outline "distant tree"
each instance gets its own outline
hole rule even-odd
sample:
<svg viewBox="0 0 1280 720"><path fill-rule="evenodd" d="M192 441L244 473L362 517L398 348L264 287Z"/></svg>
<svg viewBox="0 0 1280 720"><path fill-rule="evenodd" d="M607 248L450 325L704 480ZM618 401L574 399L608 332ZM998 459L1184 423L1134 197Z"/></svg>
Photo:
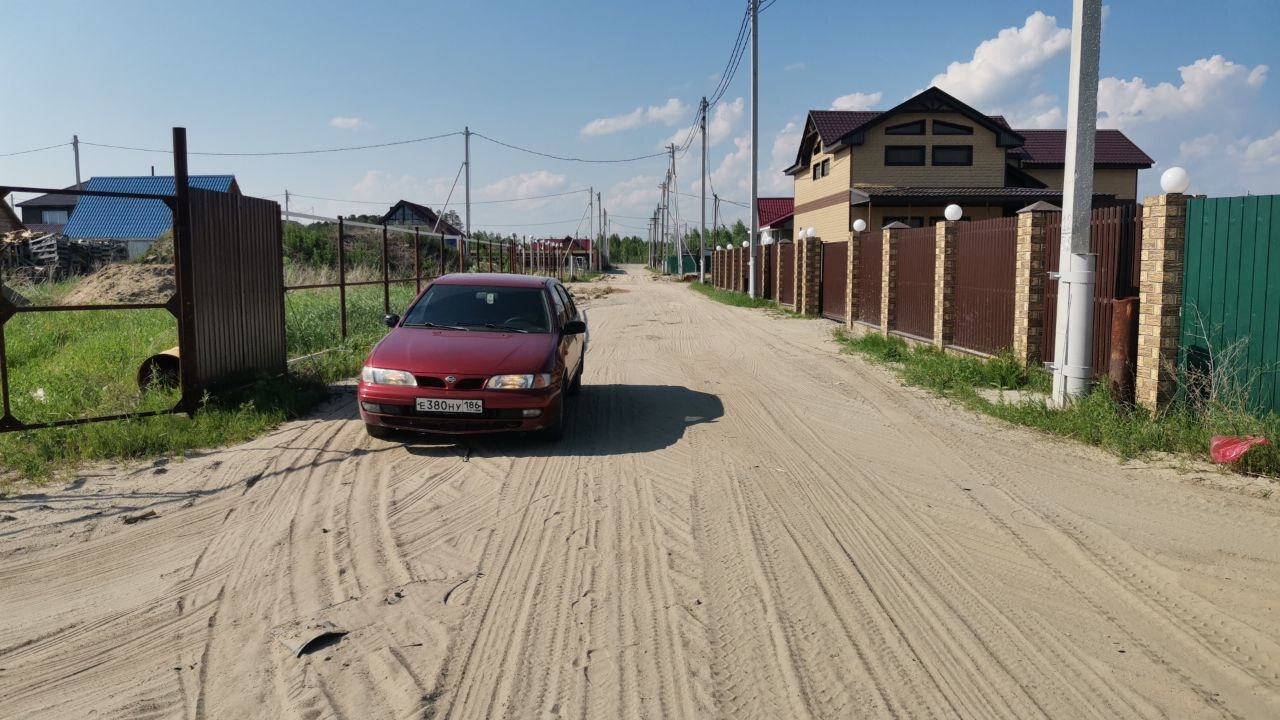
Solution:
<svg viewBox="0 0 1280 720"><path fill-rule="evenodd" d="M444 222L446 222L459 229L463 229L463 222L456 210L450 209L445 211L441 217Z"/></svg>

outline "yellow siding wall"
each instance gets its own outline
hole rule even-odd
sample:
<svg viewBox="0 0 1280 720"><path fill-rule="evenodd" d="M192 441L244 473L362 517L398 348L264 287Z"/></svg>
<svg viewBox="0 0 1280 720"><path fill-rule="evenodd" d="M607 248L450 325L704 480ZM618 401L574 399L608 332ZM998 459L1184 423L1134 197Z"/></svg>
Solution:
<svg viewBox="0 0 1280 720"><path fill-rule="evenodd" d="M795 176L794 188L795 206L800 209L804 204L837 196L838 200L821 209L797 212L794 219L795 234L798 238L801 229L813 227L819 237L827 241L846 240L849 233L849 220L850 156L848 149L842 149L835 154L821 153L813 158L813 164L819 163L824 159L829 159L831 163L828 175L815 181L812 177L811 164Z"/></svg>
<svg viewBox="0 0 1280 720"><path fill-rule="evenodd" d="M1130 200L1136 200L1137 190L1138 169L1096 169L1094 175L1095 193L1114 194L1117 199ZM1059 168L1054 169L1025 169L1026 172L1046 184L1049 188L1061 190L1063 186L1064 169Z"/></svg>
<svg viewBox="0 0 1280 720"><path fill-rule="evenodd" d="M905 113L893 117L869 130L863 145L851 147L853 166L853 182L861 184L926 187L962 186L967 187L1000 187L1004 185L1006 149L997 146L995 133L976 124L958 113ZM931 145L973 145L973 164L969 166L932 166ZM884 166L885 145L926 145L925 166ZM937 119L974 128L974 135L932 135L932 121ZM926 121L926 135L885 135L885 128L922 119Z"/></svg>

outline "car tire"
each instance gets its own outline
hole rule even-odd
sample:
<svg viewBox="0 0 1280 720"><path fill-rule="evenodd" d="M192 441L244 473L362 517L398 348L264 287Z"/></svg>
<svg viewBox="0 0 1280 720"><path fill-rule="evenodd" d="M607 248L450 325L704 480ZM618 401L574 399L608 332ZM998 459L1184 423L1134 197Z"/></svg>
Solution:
<svg viewBox="0 0 1280 720"><path fill-rule="evenodd" d="M392 437L394 433L394 429L383 426L366 423L365 428L368 435L373 438L380 439L388 439Z"/></svg>

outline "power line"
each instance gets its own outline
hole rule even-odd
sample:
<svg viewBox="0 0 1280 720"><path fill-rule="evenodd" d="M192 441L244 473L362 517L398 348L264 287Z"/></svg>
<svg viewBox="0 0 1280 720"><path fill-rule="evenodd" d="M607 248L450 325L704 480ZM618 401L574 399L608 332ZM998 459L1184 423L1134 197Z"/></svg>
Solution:
<svg viewBox="0 0 1280 720"><path fill-rule="evenodd" d="M473 131L472 135L507 148L546 158L564 161L588 163L625 163L666 156L667 152L662 152L626 158L602 159L595 159L561 156L543 152L507 143Z"/></svg>
<svg viewBox="0 0 1280 720"><path fill-rule="evenodd" d="M570 218L566 219L543 222L533 223L526 222L524 223L509 223L505 224L485 223L485 227L509 227L542 226L559 224L576 221L581 224L583 218ZM583 217L585 217L585 211Z"/></svg>
<svg viewBox="0 0 1280 720"><path fill-rule="evenodd" d="M425 142L461 135L462 131L458 131L433 136L366 145L292 151L248 152L198 152L190 151L187 155L200 156L236 156L240 157L285 156L330 153L382 148ZM81 140L80 144L89 146L129 151L172 154L172 149L158 149L90 142Z"/></svg>
<svg viewBox="0 0 1280 720"><path fill-rule="evenodd" d="M0 157L9 157L33 153L72 145L69 143L61 143L55 145L19 151L3 153L0 153Z"/></svg>

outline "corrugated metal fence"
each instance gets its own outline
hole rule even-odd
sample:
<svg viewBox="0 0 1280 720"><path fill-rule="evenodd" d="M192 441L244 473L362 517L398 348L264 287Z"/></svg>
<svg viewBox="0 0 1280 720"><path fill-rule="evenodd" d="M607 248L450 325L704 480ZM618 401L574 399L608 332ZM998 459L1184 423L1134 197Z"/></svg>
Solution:
<svg viewBox="0 0 1280 720"><path fill-rule="evenodd" d="M1096 256L1095 278L1096 282L1093 301L1093 356L1091 364L1095 378L1107 374L1110 362L1114 300L1136 295L1140 272L1140 250L1142 230L1141 206L1132 204L1093 209L1090 227L1090 249ZM1045 285L1042 361L1051 362L1054 356L1058 290L1058 280L1048 279ZM1061 235L1061 214L1049 214L1045 248L1045 263L1048 273L1058 272Z"/></svg>
<svg viewBox="0 0 1280 720"><path fill-rule="evenodd" d="M848 286L848 241L823 243L821 247L821 283L820 290L822 315L829 319L844 322L847 310L846 305Z"/></svg>
<svg viewBox="0 0 1280 720"><path fill-rule="evenodd" d="M1215 365L1220 379L1224 374L1234 382L1227 392L1245 394L1253 410L1280 412L1280 195L1204 199L1195 198L1188 200L1186 257L1181 336L1184 367L1202 379Z"/></svg>
<svg viewBox="0 0 1280 720"><path fill-rule="evenodd" d="M891 329L927 340L933 337L933 322L935 298L936 229L931 226L901 230L899 235L897 253L897 287L894 324Z"/></svg>
<svg viewBox="0 0 1280 720"><path fill-rule="evenodd" d="M1017 218L1010 217L974 222L959 222L956 227L955 247L954 304L955 319L953 344L962 348L992 354L1010 346L1013 338L1014 297L1017 242Z"/></svg>
<svg viewBox="0 0 1280 720"><path fill-rule="evenodd" d="M858 250L858 277L859 299L857 320L878 327L881 321L882 269L883 235L879 232L864 232L857 238Z"/></svg>

